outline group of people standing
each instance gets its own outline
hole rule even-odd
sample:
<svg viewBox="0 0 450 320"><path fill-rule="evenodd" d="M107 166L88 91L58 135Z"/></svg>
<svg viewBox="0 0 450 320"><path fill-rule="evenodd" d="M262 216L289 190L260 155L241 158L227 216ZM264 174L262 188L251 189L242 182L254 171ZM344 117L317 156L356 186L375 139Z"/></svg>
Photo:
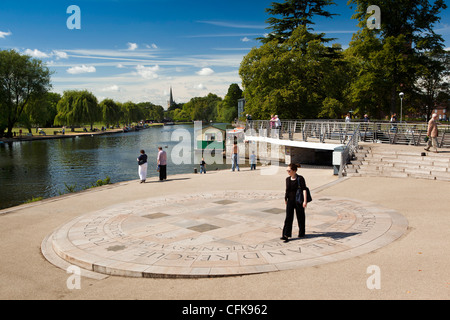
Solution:
<svg viewBox="0 0 450 320"><path fill-rule="evenodd" d="M278 116L279 115L271 115L270 124L270 128L273 129L277 129L281 128L282 123Z"/></svg>
<svg viewBox="0 0 450 320"><path fill-rule="evenodd" d="M162 181L167 180L167 153L160 147L158 148L157 165L157 170L159 173L159 180ZM139 167L138 171L140 179L140 183L145 183L147 175L148 167L148 157L145 152L145 150L140 150L140 155L137 159Z"/></svg>
<svg viewBox="0 0 450 320"><path fill-rule="evenodd" d="M308 206L306 189L307 190L306 182L303 176L297 174L299 166L295 164L290 164L287 169L287 172L289 176L286 180L285 202L286 206L286 217L281 240L288 242L292 235L294 211L296 215L299 228L299 233L298 237L301 238L305 236L305 221L306 219L305 210ZM162 181L167 179L167 153L160 147L158 148L157 165L159 173L159 180ZM140 183L145 183L146 181L148 166L148 157L145 152L145 150L141 150L140 155L137 159L139 166L139 171ZM201 165L202 171L206 172L204 159L202 157ZM298 202L297 193L302 192L302 203ZM233 163L239 171L239 168L236 162ZM252 164L251 170L254 170L256 166ZM253 158L255 161L256 158L253 151ZM237 152L233 154L236 158Z"/></svg>

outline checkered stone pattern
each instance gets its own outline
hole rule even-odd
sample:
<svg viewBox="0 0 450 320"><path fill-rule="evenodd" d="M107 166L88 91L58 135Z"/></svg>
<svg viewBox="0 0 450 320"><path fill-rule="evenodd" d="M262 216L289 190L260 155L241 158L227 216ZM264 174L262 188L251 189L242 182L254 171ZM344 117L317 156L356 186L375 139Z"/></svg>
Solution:
<svg viewBox="0 0 450 320"><path fill-rule="evenodd" d="M395 211L350 199L317 197L307 208L306 237L285 243L280 238L285 216L284 193L277 191L227 191L155 198L118 205L88 214L72 221L54 232L51 239L55 253L68 262L86 269L104 274L133 277L205 277L230 276L270 272L293 269L351 258L381 248L401 236L407 230L407 221ZM294 234L299 231L294 221Z"/></svg>

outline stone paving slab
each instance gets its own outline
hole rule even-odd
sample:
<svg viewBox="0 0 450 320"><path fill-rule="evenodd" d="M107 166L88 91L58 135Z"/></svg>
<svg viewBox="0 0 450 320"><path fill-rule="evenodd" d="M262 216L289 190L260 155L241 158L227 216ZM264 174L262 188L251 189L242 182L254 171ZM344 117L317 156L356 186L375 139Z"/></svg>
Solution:
<svg viewBox="0 0 450 320"><path fill-rule="evenodd" d="M130 277L154 277L195 278L246 275L295 269L352 258L382 248L400 237L407 231L408 221L398 212L369 203L345 198L331 197L319 197L309 204L307 211L306 237L301 239L294 238L286 244L280 238L285 217L284 194L277 191L242 191L236 190L151 198L117 205L81 216L56 230L46 238L42 247L53 249L55 254L70 264L76 265L89 271L106 275ZM293 235L299 233L295 220Z"/></svg>

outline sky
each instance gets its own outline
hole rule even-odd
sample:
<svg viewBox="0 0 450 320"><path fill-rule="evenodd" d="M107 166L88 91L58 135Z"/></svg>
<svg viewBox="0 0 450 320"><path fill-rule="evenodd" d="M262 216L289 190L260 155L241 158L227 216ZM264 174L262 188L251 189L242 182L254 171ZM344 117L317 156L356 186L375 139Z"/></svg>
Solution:
<svg viewBox="0 0 450 320"><path fill-rule="evenodd" d="M132 101L136 103L148 101L166 108L171 86L176 103L184 103L195 97L202 97L212 93L224 97L232 83L242 84L238 71L242 59L254 47L258 47L262 44L256 39L268 33L266 20L270 17L265 11L274 0L127 0L42 0L36 1L0 0L0 50L12 49L43 60L52 72L52 92L62 93L66 90L88 90L95 94L99 101L108 98L121 102ZM355 32L359 30L356 20L351 19L353 11L345 1L335 0L336 6L329 7L330 12L340 14L332 19L316 19L315 31L325 33L346 48ZM450 9L447 9L435 30L444 37L446 48L450 48ZM79 13L69 9L73 4L79 7ZM80 29L73 28L78 20Z"/></svg>

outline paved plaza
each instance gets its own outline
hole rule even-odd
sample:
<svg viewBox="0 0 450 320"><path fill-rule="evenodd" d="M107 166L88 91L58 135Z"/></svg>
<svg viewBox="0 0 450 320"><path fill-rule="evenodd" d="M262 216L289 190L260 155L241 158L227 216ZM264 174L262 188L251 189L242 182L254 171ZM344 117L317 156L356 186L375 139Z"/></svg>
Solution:
<svg viewBox="0 0 450 320"><path fill-rule="evenodd" d="M285 215L284 193L278 191L266 192L237 190L227 192L203 193L153 198L116 205L75 219L57 230L45 240L51 242L47 247L66 261L89 270L109 275L136 277L207 277L244 275L301 268L351 258L379 249L402 236L407 230L407 220L396 212L370 203L335 197L318 197L307 210L307 236L301 239L293 238L288 244L280 240L282 223ZM298 228L293 232L298 234Z"/></svg>
<svg viewBox="0 0 450 320"><path fill-rule="evenodd" d="M330 169L301 168L299 173L305 177L314 199L307 209L307 237L296 239L297 231L295 224L293 241L286 243L279 240L285 216L283 195L287 173L283 167L271 175L265 175L262 167L255 171L244 169L240 172L212 171L205 175L188 174L169 177L168 181L161 183L152 178L142 185L137 180L111 185L0 211L0 299L161 299L165 300L192 299L221 300L314 299L448 299L450 290L449 221L448 182L417 179L374 177L357 177L339 180ZM68 287L70 265L81 267L81 287L75 289ZM373 265L380 271L381 289L370 289L367 284Z"/></svg>

